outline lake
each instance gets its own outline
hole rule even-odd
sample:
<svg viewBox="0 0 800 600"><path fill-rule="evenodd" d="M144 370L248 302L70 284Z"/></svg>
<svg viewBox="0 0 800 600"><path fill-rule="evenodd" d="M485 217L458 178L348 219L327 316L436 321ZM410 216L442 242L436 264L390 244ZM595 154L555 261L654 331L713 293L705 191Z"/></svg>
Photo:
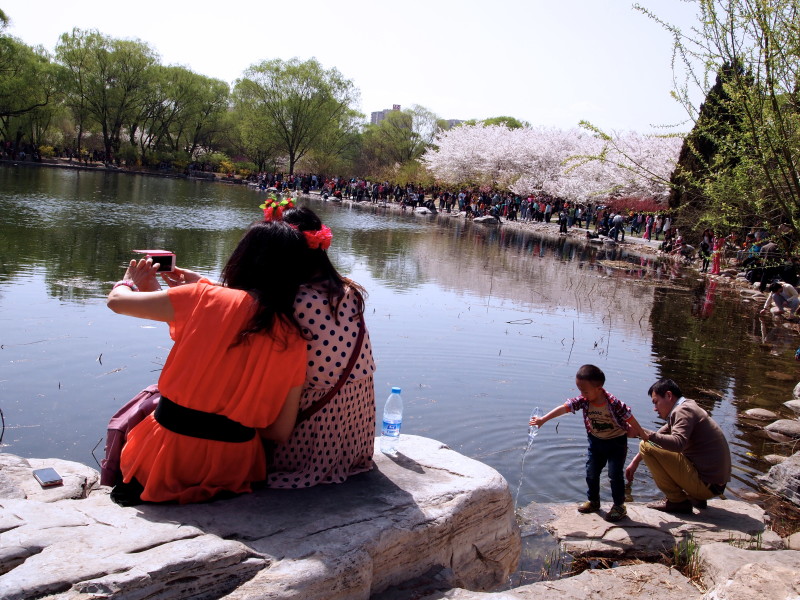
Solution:
<svg viewBox="0 0 800 600"><path fill-rule="evenodd" d="M379 207L356 207L306 199L335 233L330 256L339 269L368 289L367 318L377 364L375 377L379 416L391 386L402 386L405 409L403 432L435 438L459 452L489 464L505 476L522 505L534 501L583 501L586 434L580 415L567 415L546 425L535 440L520 483L520 466L530 412L536 405L547 411L577 393L573 374L581 364L594 363L606 372L608 390L630 405L645 428L661 424L645 391L659 377L672 377L710 412L727 434L734 456L734 490L752 486L753 475L766 471L765 453L791 453L738 415L751 406L781 411L798 378L798 364L792 360L799 338L790 326L756 319L758 307L724 286L711 286L696 273L627 254L625 250L587 247L568 239L546 239L507 227L489 228L452 217L401 214ZM0 170L0 405L5 421L3 451L27 457L57 457L96 466L91 452L104 435L108 419L119 406L157 378L171 345L166 325L115 315L104 306L112 283L120 279L133 248L165 248L177 253L178 264L215 278L246 226L259 216L263 193L241 186L121 174L1 165ZM645 502L659 496L643 466L632 489L633 499ZM603 500L610 500L608 485L603 483Z"/></svg>

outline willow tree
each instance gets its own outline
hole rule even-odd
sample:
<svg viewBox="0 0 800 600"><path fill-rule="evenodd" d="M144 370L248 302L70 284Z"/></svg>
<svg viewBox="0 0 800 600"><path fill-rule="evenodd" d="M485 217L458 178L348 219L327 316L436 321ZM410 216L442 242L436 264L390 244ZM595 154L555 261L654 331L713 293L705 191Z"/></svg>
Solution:
<svg viewBox="0 0 800 600"><path fill-rule="evenodd" d="M685 145L679 184L691 189L696 207L702 210L702 219L710 224L733 228L761 226L790 233L789 243L796 243L800 236L800 166L797 161L800 151L800 31L797 26L800 15L800 0L697 0L697 24L687 32L665 22L641 6L637 8L660 23L672 34L674 42L675 96L684 106L694 122L694 128ZM697 97L705 97L704 111L694 102Z"/></svg>
<svg viewBox="0 0 800 600"><path fill-rule="evenodd" d="M98 124L101 130L106 154L106 161L110 162L119 150L123 129L133 122L147 100L158 60L156 53L146 43L136 40L121 40L108 37L94 30L86 31L75 29L71 33L62 35L56 49L57 60L70 72L67 90L70 106L78 110L75 117L88 118Z"/></svg>
<svg viewBox="0 0 800 600"><path fill-rule="evenodd" d="M315 58L301 62L297 57L287 61L277 59L265 61L250 67L244 72L244 77L235 83L236 110L254 111L251 120L272 129L271 137L278 140L281 150L287 156L289 174L293 173L296 163L313 148L331 129L339 126L344 116L358 100L358 92L352 82L343 77L336 68L325 70Z"/></svg>
<svg viewBox="0 0 800 600"><path fill-rule="evenodd" d="M57 70L51 62L46 52L41 48L33 48L10 36L0 34L0 125L3 137L7 139L16 138L18 142L24 133L19 126L21 117L46 107L52 100L57 90Z"/></svg>

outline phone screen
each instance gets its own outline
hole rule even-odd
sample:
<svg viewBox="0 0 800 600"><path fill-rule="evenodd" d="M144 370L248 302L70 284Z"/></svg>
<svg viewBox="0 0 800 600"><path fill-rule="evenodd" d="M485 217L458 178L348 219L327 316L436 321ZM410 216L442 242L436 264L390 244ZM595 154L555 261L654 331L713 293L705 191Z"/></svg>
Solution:
<svg viewBox="0 0 800 600"><path fill-rule="evenodd" d="M33 476L35 477L42 487L49 487L63 484L62 483L62 479L55 469L51 468L45 468L41 469L33 470Z"/></svg>
<svg viewBox="0 0 800 600"><path fill-rule="evenodd" d="M173 253L168 255L152 256L153 263L159 263L159 272L172 271L174 266L174 257Z"/></svg>

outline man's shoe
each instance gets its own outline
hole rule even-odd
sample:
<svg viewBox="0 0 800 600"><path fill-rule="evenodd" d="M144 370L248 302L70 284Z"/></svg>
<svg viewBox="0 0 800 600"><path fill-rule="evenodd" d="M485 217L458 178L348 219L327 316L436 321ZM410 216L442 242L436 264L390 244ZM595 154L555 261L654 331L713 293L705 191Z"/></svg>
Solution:
<svg viewBox="0 0 800 600"><path fill-rule="evenodd" d="M686 500L681 502L674 502L664 499L665 500L645 505L649 508L669 513L678 514L693 514L693 509L692 504L690 500Z"/></svg>
<svg viewBox="0 0 800 600"><path fill-rule="evenodd" d="M690 502L691 502L692 506L698 509L706 509L707 507L707 500L704 499L700 500L692 498L689 498Z"/></svg>
<svg viewBox="0 0 800 600"><path fill-rule="evenodd" d="M621 520L627 516L627 510L624 504L619 505L613 505L611 509L604 518L608 522L617 522Z"/></svg>
<svg viewBox="0 0 800 600"><path fill-rule="evenodd" d="M579 513L585 514L589 513L596 512L600 509L600 501L586 501L579 505L577 509Z"/></svg>

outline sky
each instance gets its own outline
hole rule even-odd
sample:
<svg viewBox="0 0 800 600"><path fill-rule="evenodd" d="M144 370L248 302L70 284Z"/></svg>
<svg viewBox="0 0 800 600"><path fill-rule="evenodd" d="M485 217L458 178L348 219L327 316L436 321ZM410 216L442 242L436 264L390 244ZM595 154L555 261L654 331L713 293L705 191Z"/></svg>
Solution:
<svg viewBox="0 0 800 600"><path fill-rule="evenodd" d="M40 0L0 5L12 22L6 31L31 46L41 45L52 52L61 34L77 28L96 29L107 36L145 41L159 54L163 65L182 65L194 71L233 84L248 67L268 59L315 58L327 69L335 67L360 90L360 110L366 115L398 104L405 108L417 103L445 119L482 119L506 114L539 126L569 129L584 119L607 131L633 130L646 133L668 125L685 132L692 128L685 111L669 94L673 87L671 37L661 26L634 9L630 0L406 0L394 4L377 0L259 0L177 2L173 0L124 2L85 0ZM638 0L658 16L687 30L695 21L695 7L687 0Z"/></svg>

